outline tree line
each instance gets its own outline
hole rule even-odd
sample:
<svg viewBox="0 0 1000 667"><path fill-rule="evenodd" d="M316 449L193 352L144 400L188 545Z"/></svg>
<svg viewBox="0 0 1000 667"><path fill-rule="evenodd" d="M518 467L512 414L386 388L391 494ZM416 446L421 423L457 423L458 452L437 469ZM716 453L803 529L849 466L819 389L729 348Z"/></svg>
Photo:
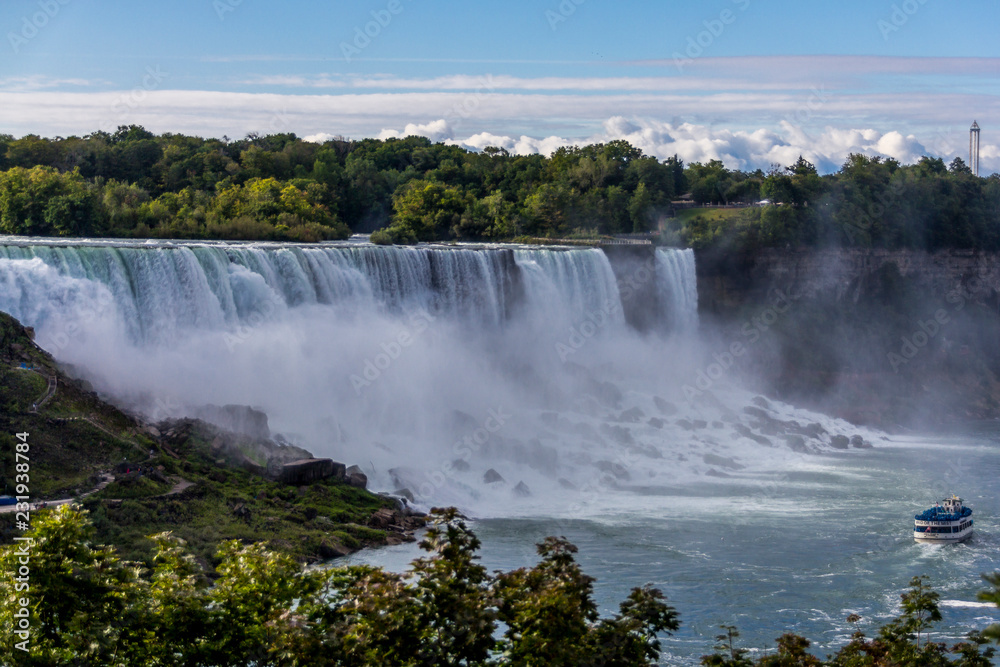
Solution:
<svg viewBox="0 0 1000 667"><path fill-rule="evenodd" d="M219 546L215 571L210 572L187 551L183 542L167 532L151 536L157 547L151 563L124 562L112 548L92 544L94 530L86 512L72 505L38 513L24 536L32 541L0 546L0 660L7 665L182 666L377 666L430 667L467 666L628 667L658 664L662 650L660 637L680 629L679 615L657 588L634 588L613 617L600 617L593 596L593 579L582 572L573 555L578 550L563 538L548 538L537 547L541 559L535 566L491 574L477 561L480 542L455 509L436 510L420 547L429 554L413 561L408 572L400 574L369 566L307 568L260 545L228 541ZM737 645L738 631L726 625L714 652L700 659L705 667L863 667L988 667L994 654L989 640L1000 640L1000 625L969 633L967 640L951 646L929 640L928 633L940 618L938 595L918 576L902 596L902 614L869 638L861 631L826 662L809 652L809 640L788 632L779 637L776 650L753 660ZM979 596L1000 606L1000 573L986 577L994 589Z"/></svg>
<svg viewBox="0 0 1000 667"><path fill-rule="evenodd" d="M729 170L720 160L686 165L676 156L661 161L622 141L559 149L551 155L515 155L494 146L478 152L417 137L306 142L292 134L251 135L239 140L204 138L169 133L156 135L136 125L79 137L0 136L0 229L1 233L33 235L253 239L316 241L375 231L376 243L409 243L417 241L592 237L620 233L655 232L667 242L702 248L737 248L823 246L1000 249L1000 175L978 178L959 157L947 165L939 158L925 157L912 166L879 157L852 154L837 173L821 176L807 160L756 171ZM721 205L744 206L728 216L687 215L688 207Z"/></svg>

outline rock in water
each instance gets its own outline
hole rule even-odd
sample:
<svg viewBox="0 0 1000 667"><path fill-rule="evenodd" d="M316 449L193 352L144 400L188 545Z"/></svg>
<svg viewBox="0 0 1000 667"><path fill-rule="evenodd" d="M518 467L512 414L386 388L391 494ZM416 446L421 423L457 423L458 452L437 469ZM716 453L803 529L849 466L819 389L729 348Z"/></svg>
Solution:
<svg viewBox="0 0 1000 667"><path fill-rule="evenodd" d="M851 446L858 448L870 448L872 447L871 443L863 439L863 437L859 435L853 435L850 440Z"/></svg>
<svg viewBox="0 0 1000 667"><path fill-rule="evenodd" d="M483 479L484 483L505 482L504 478L494 469L490 468L484 474Z"/></svg>
<svg viewBox="0 0 1000 667"><path fill-rule="evenodd" d="M846 449L849 447L850 441L847 436L837 434L831 437L831 444L834 448L841 449Z"/></svg>
<svg viewBox="0 0 1000 667"><path fill-rule="evenodd" d="M529 488L523 481L519 481L519 483L515 486L513 490L513 494L519 497L527 497L532 495Z"/></svg>

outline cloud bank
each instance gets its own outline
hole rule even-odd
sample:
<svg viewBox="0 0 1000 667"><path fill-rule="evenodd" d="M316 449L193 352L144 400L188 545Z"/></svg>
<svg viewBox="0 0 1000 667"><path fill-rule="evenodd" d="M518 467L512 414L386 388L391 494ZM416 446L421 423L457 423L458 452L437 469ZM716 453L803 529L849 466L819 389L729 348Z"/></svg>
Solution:
<svg viewBox="0 0 1000 667"><path fill-rule="evenodd" d="M625 140L652 156L663 159L676 155L688 163L721 160L728 168L745 170L766 169L775 164L785 166L792 164L801 156L813 163L823 174L838 170L852 152L895 159L903 163L913 163L925 155L942 157L949 161L956 156L965 157L956 148L951 133L920 138L912 134L905 135L895 130L884 132L873 129L843 129L827 127L818 132L808 132L786 120L775 130L736 131L689 123L673 123L616 116L604 121L602 131L583 139L552 136L538 138L525 135L515 136L482 132L461 137L444 118L425 124L407 124L402 130L384 129L376 136L382 139L415 135L426 137L436 142L446 142L477 150L492 146L501 147L515 154L550 153L564 146ZM986 173L1000 167L1000 148L991 144L981 149L981 171ZM317 134L306 138L312 141L323 141L332 137L327 134Z"/></svg>

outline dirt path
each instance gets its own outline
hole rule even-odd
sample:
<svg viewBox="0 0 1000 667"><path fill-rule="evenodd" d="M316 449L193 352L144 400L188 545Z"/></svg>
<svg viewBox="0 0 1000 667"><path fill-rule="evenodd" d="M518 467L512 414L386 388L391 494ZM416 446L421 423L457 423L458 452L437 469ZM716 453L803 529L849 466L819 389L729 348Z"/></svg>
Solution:
<svg viewBox="0 0 1000 667"><path fill-rule="evenodd" d="M76 497L53 500L49 500L37 501L30 503L31 509L38 509L44 504L46 508L49 508L77 501L98 492L106 487L115 480L115 477L109 473L100 473L101 477L101 481L92 489ZM0 513L7 513L15 511L17 505L0 506Z"/></svg>
<svg viewBox="0 0 1000 667"><path fill-rule="evenodd" d="M89 424L111 437L126 443L130 445L145 454L148 453L147 449L134 441L115 433L95 420L91 417L77 417L52 418L52 421L60 422L77 421L85 421Z"/></svg>
<svg viewBox="0 0 1000 667"><path fill-rule="evenodd" d="M174 495L181 493L188 488L195 485L194 483L179 477L175 478L179 480L172 489L168 492L159 496L152 496L155 497L162 497Z"/></svg>

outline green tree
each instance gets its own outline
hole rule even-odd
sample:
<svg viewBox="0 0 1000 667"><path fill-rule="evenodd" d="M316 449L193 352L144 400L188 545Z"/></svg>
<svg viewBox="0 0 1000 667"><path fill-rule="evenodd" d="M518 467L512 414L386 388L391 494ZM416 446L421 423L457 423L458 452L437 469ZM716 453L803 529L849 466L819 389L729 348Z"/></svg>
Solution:
<svg viewBox="0 0 1000 667"><path fill-rule="evenodd" d="M429 667L481 664L485 662L494 643L493 634L496 627L492 596L488 583L489 578L485 567L478 563L479 539L470 531L454 507L432 513L433 522L420 544L422 549L431 553L431 557L416 559L410 569L416 577L414 595L419 610L417 624L420 630L419 664Z"/></svg>
<svg viewBox="0 0 1000 667"><path fill-rule="evenodd" d="M111 548L91 545L94 530L85 511L74 505L63 505L49 512L34 514L31 528L23 535L31 542L26 542L27 582L17 582L13 576L24 563L25 554L20 553L17 544L0 548L0 566L5 574L0 580L0 659L7 665L99 664L106 665L127 665L119 657L119 649L136 619L144 617L149 592L136 565L119 560ZM21 599L28 602L30 625L30 651L27 655L16 648L17 610L22 609ZM19 589L18 583L27 583L27 588Z"/></svg>
<svg viewBox="0 0 1000 667"><path fill-rule="evenodd" d="M1000 572L993 572L995 573L983 575L984 580L992 586L992 590L984 591L979 593L978 598L983 601L991 602L1000 607ZM1000 645L1000 624L993 624L982 634Z"/></svg>
<svg viewBox="0 0 1000 667"><path fill-rule="evenodd" d="M392 227L405 233L410 232L418 241L432 241L442 238L456 225L460 224L462 216L467 207L467 202L461 191L456 187L426 180L414 180L401 187L393 197L394 216Z"/></svg>

